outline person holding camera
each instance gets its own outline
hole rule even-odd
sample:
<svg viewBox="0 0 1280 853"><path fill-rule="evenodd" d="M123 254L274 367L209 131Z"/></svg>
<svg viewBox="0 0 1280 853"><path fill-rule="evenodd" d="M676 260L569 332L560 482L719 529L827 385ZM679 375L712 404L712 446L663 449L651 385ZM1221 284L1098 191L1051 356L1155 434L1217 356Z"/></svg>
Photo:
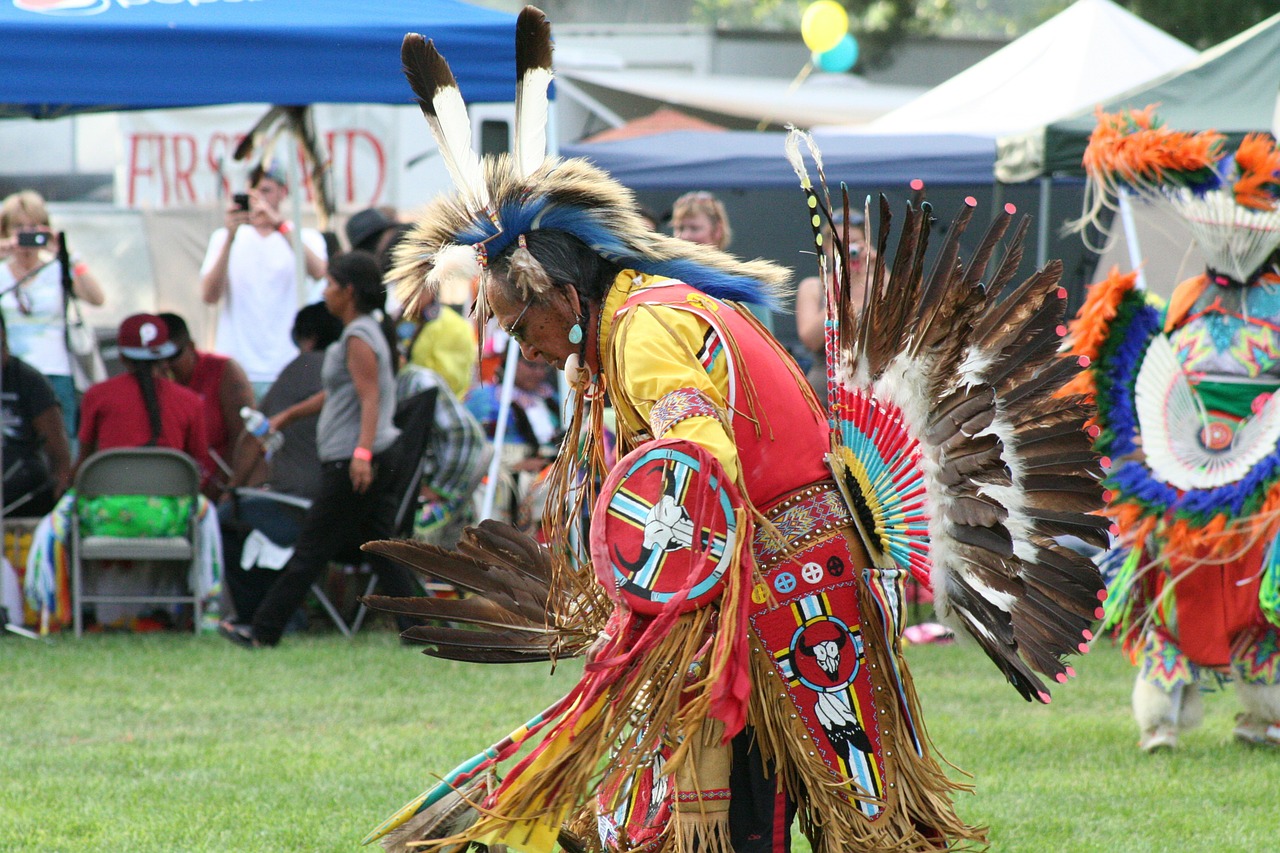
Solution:
<svg viewBox="0 0 1280 853"><path fill-rule="evenodd" d="M278 166L267 163L256 167L250 176L248 193L236 194L226 211L225 226L212 234L201 270L202 299L208 304L220 304L214 350L239 362L247 374L259 399L283 369L298 353L290 337L289 322L299 307L299 295L295 279L294 226L281 211L289 191L285 176ZM323 236L315 229L303 228L299 236L306 274L310 279L323 280L327 269L327 253Z"/></svg>
<svg viewBox="0 0 1280 853"><path fill-rule="evenodd" d="M24 190L8 196L0 204L0 256L6 260L0 266L0 307L7 321L10 352L44 374L54 388L68 433L75 434L77 399L68 344L67 313L69 297L75 297L96 306L105 302L102 287L83 262L70 257L71 294L64 293L57 235L52 231L45 201L36 191Z"/></svg>

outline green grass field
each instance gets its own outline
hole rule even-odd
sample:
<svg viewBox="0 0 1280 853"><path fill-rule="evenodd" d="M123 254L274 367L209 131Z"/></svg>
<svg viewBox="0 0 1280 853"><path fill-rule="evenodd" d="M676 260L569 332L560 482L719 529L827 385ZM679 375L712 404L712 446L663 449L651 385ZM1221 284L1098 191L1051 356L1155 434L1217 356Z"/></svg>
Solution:
<svg viewBox="0 0 1280 853"><path fill-rule="evenodd" d="M579 668L571 662L550 678L544 666L482 668L436 661L408 649L380 627L349 642L334 634L293 635L274 651L246 652L216 637L104 635L42 643L7 636L0 645L0 851L352 851L369 828L458 762L484 748L569 688ZM1024 704L974 646L920 646L908 650L932 737L947 758L973 774L977 794L961 796L959 807L967 820L988 824L996 851L1280 851L1275 805L1280 794L1280 754L1244 748L1229 741L1235 701L1230 692L1209 695L1206 726L1186 736L1177 754L1140 755L1128 709L1131 668L1109 645L1078 661L1079 676L1046 707Z"/></svg>

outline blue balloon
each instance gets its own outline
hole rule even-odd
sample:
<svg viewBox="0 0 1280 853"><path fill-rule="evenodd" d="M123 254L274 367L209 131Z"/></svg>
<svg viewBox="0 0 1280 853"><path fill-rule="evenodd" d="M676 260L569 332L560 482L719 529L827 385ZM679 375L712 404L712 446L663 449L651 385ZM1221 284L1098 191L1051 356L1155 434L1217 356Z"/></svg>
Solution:
<svg viewBox="0 0 1280 853"><path fill-rule="evenodd" d="M858 56L859 50L857 41L851 33L847 33L835 47L820 54L812 54L812 60L814 65L823 72L832 73L843 73L849 71L856 63Z"/></svg>

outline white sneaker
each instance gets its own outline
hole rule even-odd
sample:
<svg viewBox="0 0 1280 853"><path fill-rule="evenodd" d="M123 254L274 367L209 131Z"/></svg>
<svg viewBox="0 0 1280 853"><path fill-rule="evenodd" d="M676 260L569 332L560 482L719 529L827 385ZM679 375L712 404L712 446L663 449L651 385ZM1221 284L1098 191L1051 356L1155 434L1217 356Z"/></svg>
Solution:
<svg viewBox="0 0 1280 853"><path fill-rule="evenodd" d="M1268 721L1248 713L1239 713L1236 718L1236 725L1233 731L1234 738L1239 742L1254 745L1272 747L1280 747L1280 721Z"/></svg>
<svg viewBox="0 0 1280 853"><path fill-rule="evenodd" d="M1163 750L1174 750L1177 746L1177 731L1175 727L1168 725L1160 725L1153 729L1143 731L1138 745L1143 752L1150 753Z"/></svg>

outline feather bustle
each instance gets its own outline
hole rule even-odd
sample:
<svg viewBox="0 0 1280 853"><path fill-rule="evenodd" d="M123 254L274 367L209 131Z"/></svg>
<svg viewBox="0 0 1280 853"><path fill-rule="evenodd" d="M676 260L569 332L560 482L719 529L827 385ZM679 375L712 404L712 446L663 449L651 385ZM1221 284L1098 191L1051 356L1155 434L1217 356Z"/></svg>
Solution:
<svg viewBox="0 0 1280 853"><path fill-rule="evenodd" d="M1046 702L1049 695L1037 673L1063 680L1062 656L1079 652L1086 619L1096 608L1101 581L1093 564L1055 549L1049 536L1068 534L1095 541L1106 535L1107 520L1090 514L1101 507L1101 472L1085 426L1092 412L1082 398L1055 396L1080 370L1077 360L1058 357L1064 301L1059 288L1060 266L1055 261L1014 287L1012 283L1022 257L1021 245L1005 248L988 287L981 283L1013 221L1012 214L998 215L967 262L960 259L960 238L973 212L967 205L952 224L938 258L925 279L920 250L925 241L927 218L909 207L895 257L885 266L889 212L882 198L877 241L881 254L862 313L847 298L835 302L840 361L850 379L869 376L900 411L926 457L930 546L937 606L971 633L1024 698ZM1028 219L1022 216L1013 232L1019 241L1025 237Z"/></svg>

